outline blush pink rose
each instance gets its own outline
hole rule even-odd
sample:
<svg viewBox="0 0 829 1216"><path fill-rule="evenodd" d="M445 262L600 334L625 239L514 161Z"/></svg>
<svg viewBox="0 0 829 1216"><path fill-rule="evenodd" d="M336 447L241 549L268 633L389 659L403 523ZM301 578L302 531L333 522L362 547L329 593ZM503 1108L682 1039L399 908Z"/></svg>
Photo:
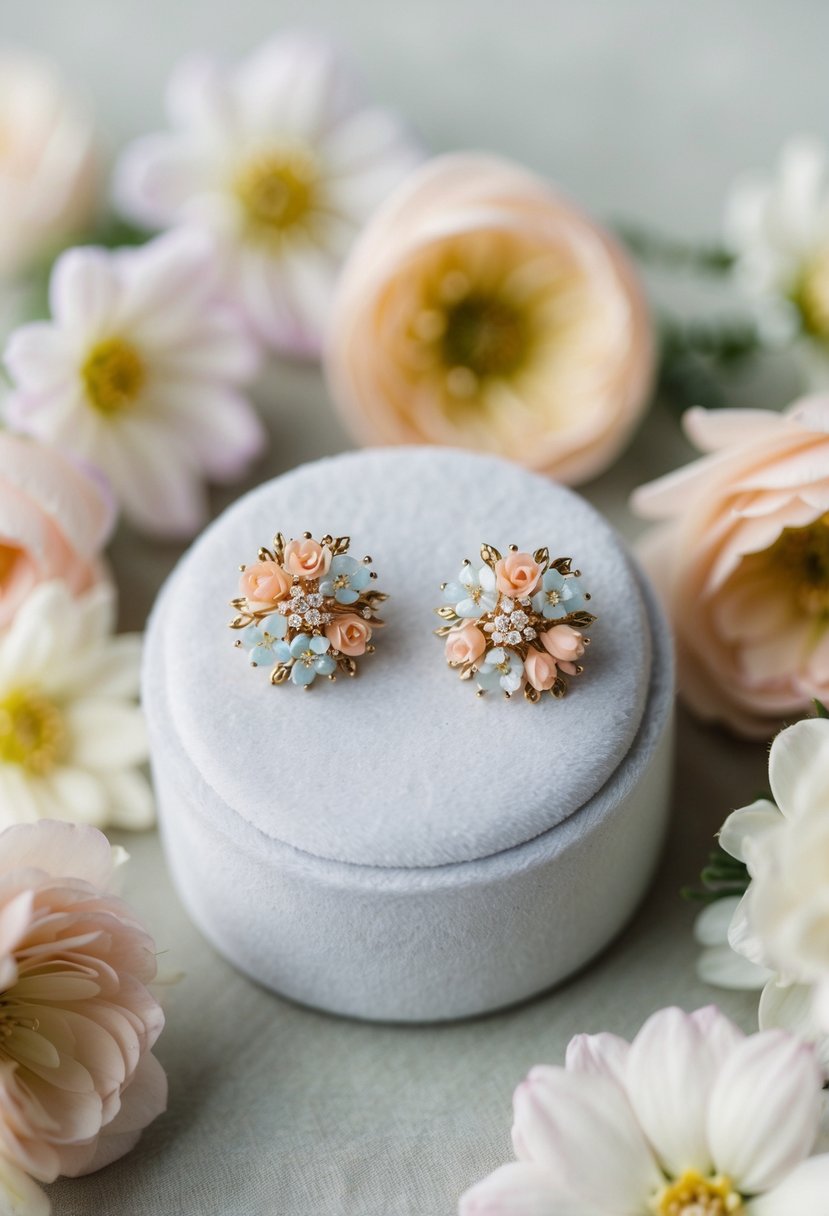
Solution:
<svg viewBox="0 0 829 1216"><path fill-rule="evenodd" d="M448 662L454 666L477 662L486 649L486 637L476 626L470 624L452 631L446 638L445 647L445 655Z"/></svg>
<svg viewBox="0 0 829 1216"><path fill-rule="evenodd" d="M325 635L331 644L332 649L337 650L346 656L357 657L365 653L369 641L372 635L371 627L366 620L352 613L339 616L325 627Z"/></svg>
<svg viewBox="0 0 829 1216"><path fill-rule="evenodd" d="M519 166L491 156L466 153L441 156L416 169L372 218L349 256L335 301L326 362L331 394L360 441L373 444L438 444L494 452L573 484L605 470L625 446L648 401L654 358L652 329L642 287L630 260L615 239L544 181Z"/></svg>
<svg viewBox="0 0 829 1216"><path fill-rule="evenodd" d="M551 688L555 682L557 673L557 663L551 655L531 649L524 662L524 669L527 679L533 688L539 691L545 691Z"/></svg>
<svg viewBox="0 0 829 1216"><path fill-rule="evenodd" d="M744 736L769 737L792 716L809 710L813 698L829 701L829 395L799 400L784 413L761 410L690 410L683 419L687 434L706 455L686 467L637 490L632 501L637 514L660 522L642 544L642 558L666 604L676 632L681 692L691 708L705 719L722 721Z"/></svg>
<svg viewBox="0 0 829 1216"><path fill-rule="evenodd" d="M502 594L518 598L531 595L538 583L542 569L529 553L511 551L495 564L496 587Z"/></svg>
<svg viewBox="0 0 829 1216"><path fill-rule="evenodd" d="M566 624L553 626L540 635L541 642L550 655L556 660L559 667L568 674L575 674L577 669L577 660L583 656L585 648L585 642L582 634L571 626Z"/></svg>
<svg viewBox="0 0 829 1216"><path fill-rule="evenodd" d="M61 580L75 596L85 592L105 576L99 557L112 531L114 507L102 480L96 480L48 444L0 432L0 628L7 625L35 585L49 581Z"/></svg>
<svg viewBox="0 0 829 1216"><path fill-rule="evenodd" d="M293 575L308 578L320 578L327 572L330 566L332 554L329 548L312 539L290 540L285 547L284 556L284 566Z"/></svg>
<svg viewBox="0 0 829 1216"><path fill-rule="evenodd" d="M109 891L120 850L113 850L102 833L90 826L43 820L33 825L12 826L0 835L0 1156L40 1181L47 1182L61 1174L80 1175L102 1167L131 1149L145 1126L165 1109L167 1088L164 1073L150 1051L164 1025L163 1013L149 986L156 977L156 945L125 904Z"/></svg>
<svg viewBox="0 0 829 1216"><path fill-rule="evenodd" d="M247 598L251 606L267 606L282 600L289 592L292 585L292 576L276 562L268 560L248 566L242 574L240 581L240 593Z"/></svg>

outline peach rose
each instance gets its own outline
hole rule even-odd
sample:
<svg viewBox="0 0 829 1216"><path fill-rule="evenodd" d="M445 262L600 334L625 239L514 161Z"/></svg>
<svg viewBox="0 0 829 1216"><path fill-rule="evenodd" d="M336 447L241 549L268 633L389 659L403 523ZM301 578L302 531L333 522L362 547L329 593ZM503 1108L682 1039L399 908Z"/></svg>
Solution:
<svg viewBox="0 0 829 1216"><path fill-rule="evenodd" d="M113 850L102 833L91 827L44 820L38 823L11 827L0 833L0 1145L0 1157L40 1181L49 1182L60 1174L75 1176L101 1168L131 1149L145 1126L166 1108L167 1081L151 1050L164 1025L164 1015L150 987L156 976L156 945L128 907L110 892L120 850Z"/></svg>
<svg viewBox="0 0 829 1216"><path fill-rule="evenodd" d="M36 584L57 580L64 582L73 595L80 595L105 577L99 557L114 523L114 506L102 480L93 478L50 445L0 432L0 628L9 624L18 608Z"/></svg>
<svg viewBox="0 0 829 1216"><path fill-rule="evenodd" d="M542 569L529 553L509 551L507 556L498 561L495 566L496 582L497 588L502 594L518 598L531 595L538 583Z"/></svg>
<svg viewBox="0 0 829 1216"><path fill-rule="evenodd" d="M652 377L654 342L643 291L630 260L612 237L528 170L488 155L454 154L437 158L416 169L369 222L346 264L335 303L326 361L331 393L357 436L366 443L433 443L495 452L568 482L581 482L604 470L625 446L646 405Z"/></svg>
<svg viewBox="0 0 829 1216"><path fill-rule="evenodd" d="M251 606L261 605L265 606L273 604L285 598L292 585L292 577L277 562L268 560L248 566L242 574L240 581L240 593L247 598Z"/></svg>
<svg viewBox="0 0 829 1216"><path fill-rule="evenodd" d="M576 674L577 660L583 656L585 648L583 634L571 626L563 624L552 627L540 635L540 640L547 651L557 662L561 669L568 674Z"/></svg>
<svg viewBox="0 0 829 1216"><path fill-rule="evenodd" d="M486 637L476 626L469 624L453 631L447 635L445 645L445 655L448 662L454 666L462 665L468 663L475 663L483 654L486 648Z"/></svg>
<svg viewBox="0 0 829 1216"><path fill-rule="evenodd" d="M372 635L372 631L368 622L355 614L351 613L337 617L325 627L325 635L331 644L332 649L337 650L347 656L356 657L365 653L367 645Z"/></svg>
<svg viewBox="0 0 829 1216"><path fill-rule="evenodd" d="M332 554L329 548L320 544L315 539L304 539L298 540L292 540L285 546L284 557L284 566L293 575L308 578L320 578L327 572L330 566Z"/></svg>
<svg viewBox="0 0 829 1216"><path fill-rule="evenodd" d="M808 710L813 698L829 701L829 395L799 400L783 414L762 410L689 410L683 421L689 437L706 455L685 468L639 489L633 496L633 508L644 517L663 521L645 540L641 555L668 608L677 636L680 689L691 708L705 719L723 721L740 734L767 738L794 715Z"/></svg>
<svg viewBox="0 0 829 1216"><path fill-rule="evenodd" d="M550 655L531 649L524 662L524 672L531 686L538 691L545 691L551 688L555 682L557 673L557 663Z"/></svg>

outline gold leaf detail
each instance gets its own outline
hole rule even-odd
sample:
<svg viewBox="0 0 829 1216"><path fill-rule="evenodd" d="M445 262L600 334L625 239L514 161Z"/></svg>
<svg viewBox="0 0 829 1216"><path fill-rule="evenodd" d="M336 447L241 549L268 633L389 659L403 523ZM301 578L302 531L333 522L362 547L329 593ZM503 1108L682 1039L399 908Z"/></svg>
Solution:
<svg viewBox="0 0 829 1216"><path fill-rule="evenodd" d="M496 563L502 559L501 553L494 546L484 543L480 549L481 557L485 564L494 569Z"/></svg>

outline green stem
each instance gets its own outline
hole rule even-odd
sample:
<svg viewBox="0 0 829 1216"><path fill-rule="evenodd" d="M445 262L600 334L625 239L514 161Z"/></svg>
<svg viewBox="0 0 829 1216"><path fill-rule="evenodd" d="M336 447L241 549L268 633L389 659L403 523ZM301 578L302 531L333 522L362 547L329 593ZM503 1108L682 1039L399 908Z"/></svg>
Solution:
<svg viewBox="0 0 829 1216"><path fill-rule="evenodd" d="M678 270L690 273L720 276L728 274L734 266L735 256L723 246L714 243L694 244L647 230L636 224L620 221L613 226L616 234L633 254L646 264L669 270Z"/></svg>

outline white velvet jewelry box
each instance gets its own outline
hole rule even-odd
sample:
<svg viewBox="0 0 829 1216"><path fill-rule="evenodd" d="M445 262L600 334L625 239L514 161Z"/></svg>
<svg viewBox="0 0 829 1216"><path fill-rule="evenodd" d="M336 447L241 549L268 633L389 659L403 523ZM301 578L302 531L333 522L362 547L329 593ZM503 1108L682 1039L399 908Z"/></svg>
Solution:
<svg viewBox="0 0 829 1216"><path fill-rule="evenodd" d="M173 878L193 918L221 953L256 980L297 1001L361 1018L406 1021L450 1019L489 1011L545 990L587 962L624 926L647 886L662 843L668 808L673 680L670 637L649 590L611 527L579 495L498 459L439 449L402 448L349 454L302 467L247 494L211 526L184 557L159 598L148 631L143 688L163 836ZM482 540L503 549L510 543L574 558L597 615L583 672L563 700L482 697L445 664L442 642L433 636L441 583L456 577L463 557L477 558ZM312 690L270 685L266 669L252 669L229 627L240 566L280 531L292 535L350 534L354 555L372 554L379 589L390 594L374 655L363 656L356 680L318 681Z"/></svg>

